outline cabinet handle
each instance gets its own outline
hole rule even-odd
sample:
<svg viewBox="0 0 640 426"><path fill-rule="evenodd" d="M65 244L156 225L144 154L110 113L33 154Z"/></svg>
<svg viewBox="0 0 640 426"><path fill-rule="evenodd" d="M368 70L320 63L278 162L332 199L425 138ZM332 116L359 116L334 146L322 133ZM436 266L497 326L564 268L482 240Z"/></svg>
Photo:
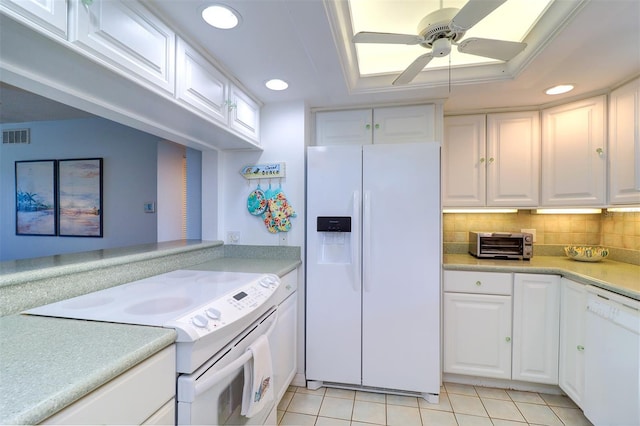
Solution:
<svg viewBox="0 0 640 426"><path fill-rule="evenodd" d="M380 125L379 124L375 124L374 128L375 126L375 129L379 129L380 127Z"/></svg>
<svg viewBox="0 0 640 426"><path fill-rule="evenodd" d="M585 347L584 349L584 346L580 345L577 345L577 350L580 351L584 351Z"/></svg>
<svg viewBox="0 0 640 426"><path fill-rule="evenodd" d="M488 161L489 163L490 164L494 162L494 158L492 157L488 159L490 160Z"/></svg>
<svg viewBox="0 0 640 426"><path fill-rule="evenodd" d="M510 337L506 337L505 340L506 342L510 342L511 340L511 338Z"/></svg>
<svg viewBox="0 0 640 426"><path fill-rule="evenodd" d="M368 130L372 129L371 128L371 125L370 124L366 124L365 128Z"/></svg>
<svg viewBox="0 0 640 426"><path fill-rule="evenodd" d="M598 148L597 147L596 152L599 156L602 156L604 151L603 150L602 148Z"/></svg>
<svg viewBox="0 0 640 426"><path fill-rule="evenodd" d="M478 286L481 286L481 281L476 281L476 283L474 283Z"/></svg>
<svg viewBox="0 0 640 426"><path fill-rule="evenodd" d="M481 157L479 161L481 162L479 163L484 163L485 162L485 158L483 157Z"/></svg>
<svg viewBox="0 0 640 426"><path fill-rule="evenodd" d="M227 106L228 110L229 112L237 107L237 104L232 102L231 100L227 100L223 103Z"/></svg>

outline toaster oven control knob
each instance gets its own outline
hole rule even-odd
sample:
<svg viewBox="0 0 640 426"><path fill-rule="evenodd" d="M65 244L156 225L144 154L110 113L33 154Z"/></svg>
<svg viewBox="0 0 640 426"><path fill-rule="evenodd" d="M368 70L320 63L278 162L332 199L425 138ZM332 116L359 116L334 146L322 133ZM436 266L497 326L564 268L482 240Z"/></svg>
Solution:
<svg viewBox="0 0 640 426"><path fill-rule="evenodd" d="M205 310L206 316L214 320L219 320L221 316L221 312L218 310L213 308L209 308Z"/></svg>
<svg viewBox="0 0 640 426"><path fill-rule="evenodd" d="M195 315L191 320L192 322L196 327L203 328L207 326L208 321L206 317L202 315Z"/></svg>
<svg viewBox="0 0 640 426"><path fill-rule="evenodd" d="M526 240L524 241L528 243L532 242L532 237L531 235L527 235L523 238Z"/></svg>

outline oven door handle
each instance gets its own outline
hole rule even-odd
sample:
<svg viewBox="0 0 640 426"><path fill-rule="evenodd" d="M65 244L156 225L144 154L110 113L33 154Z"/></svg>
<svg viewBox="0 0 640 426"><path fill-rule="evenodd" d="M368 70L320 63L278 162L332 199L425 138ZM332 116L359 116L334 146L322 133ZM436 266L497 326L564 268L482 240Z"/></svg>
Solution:
<svg viewBox="0 0 640 426"><path fill-rule="evenodd" d="M201 381L196 381L194 388L195 397L205 392L211 388L222 379L246 363L250 361L253 356L251 351L246 350L241 356L229 364L205 379ZM266 331L265 335L268 339L273 332L278 322L278 313L277 309L274 313L274 319L268 330Z"/></svg>

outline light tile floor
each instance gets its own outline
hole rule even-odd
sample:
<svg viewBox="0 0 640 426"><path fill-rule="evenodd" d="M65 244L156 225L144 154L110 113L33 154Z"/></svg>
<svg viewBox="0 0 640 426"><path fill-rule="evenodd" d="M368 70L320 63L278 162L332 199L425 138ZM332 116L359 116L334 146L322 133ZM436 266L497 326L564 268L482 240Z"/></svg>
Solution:
<svg viewBox="0 0 640 426"><path fill-rule="evenodd" d="M564 396L445 383L441 391L439 404L430 404L421 398L400 396L348 390L325 388L312 391L305 388L292 386L287 390L278 407L278 425L353 426L390 425L405 426L492 426L522 426L526 425L571 426L590 426L591 424L584 416L582 412L568 397Z"/></svg>

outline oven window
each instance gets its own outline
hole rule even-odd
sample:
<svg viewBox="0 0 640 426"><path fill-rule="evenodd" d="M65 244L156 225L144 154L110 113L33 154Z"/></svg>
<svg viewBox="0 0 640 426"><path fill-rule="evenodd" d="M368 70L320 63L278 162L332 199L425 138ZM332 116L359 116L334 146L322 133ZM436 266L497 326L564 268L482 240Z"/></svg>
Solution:
<svg viewBox="0 0 640 426"><path fill-rule="evenodd" d="M515 238L487 237L482 237L480 243L480 252L483 254L508 255L521 255L523 248L523 240Z"/></svg>

